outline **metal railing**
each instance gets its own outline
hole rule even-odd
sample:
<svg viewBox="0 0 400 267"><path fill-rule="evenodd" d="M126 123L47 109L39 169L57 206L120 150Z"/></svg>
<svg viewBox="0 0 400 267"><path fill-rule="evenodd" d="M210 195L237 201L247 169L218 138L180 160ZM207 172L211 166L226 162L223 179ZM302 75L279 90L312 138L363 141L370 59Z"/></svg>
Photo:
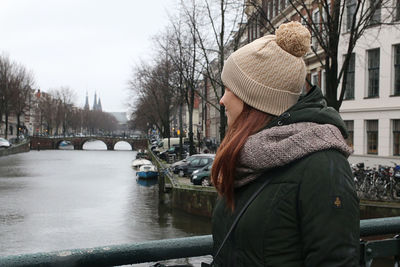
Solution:
<svg viewBox="0 0 400 267"><path fill-rule="evenodd" d="M82 249L78 249L50 252L0 257L0 267L17 267L27 266L31 267L40 266L115 266L148 262L153 262L172 259L185 258L209 255L212 253L213 240L210 234L205 236L199 236L183 238L160 240L129 244L119 245ZM360 261L362 266L371 266L373 259L383 257L393 257L396 261L400 255L400 239L396 237L381 240L367 241L360 240ZM363 237L389 235L395 235L400 232L400 217L385 218L360 220L360 236Z"/></svg>
<svg viewBox="0 0 400 267"><path fill-rule="evenodd" d="M150 148L149 150L149 153L152 161L155 162L159 170L162 174L163 175L167 177L171 183L173 187L179 187L179 182L175 179L174 175L172 175L168 169L153 152Z"/></svg>
<svg viewBox="0 0 400 267"><path fill-rule="evenodd" d="M151 241L140 243L126 244L92 248L67 250L61 251L20 255L0 257L0 267L28 267L58 266L62 267L75 266L115 266L148 262L152 262L171 259L193 257L208 255L212 254L212 237L209 235L192 237Z"/></svg>

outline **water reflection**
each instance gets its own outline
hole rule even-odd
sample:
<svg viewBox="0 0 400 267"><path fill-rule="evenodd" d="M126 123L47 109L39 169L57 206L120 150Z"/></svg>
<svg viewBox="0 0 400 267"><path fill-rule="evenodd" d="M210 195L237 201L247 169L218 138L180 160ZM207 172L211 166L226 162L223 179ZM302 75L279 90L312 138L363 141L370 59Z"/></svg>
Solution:
<svg viewBox="0 0 400 267"><path fill-rule="evenodd" d="M20 214L13 214L9 213L11 214L0 214L0 224L10 225L21 222L24 220L24 216Z"/></svg>
<svg viewBox="0 0 400 267"><path fill-rule="evenodd" d="M29 171L20 159L14 155L9 156L5 157L0 157L0 177L6 178L19 177L23 177L28 176L29 172ZM0 183L0 190L2 186Z"/></svg>
<svg viewBox="0 0 400 267"><path fill-rule="evenodd" d="M149 187L149 186L153 186L157 184L158 182L158 180L156 179L139 179L137 178L136 180L139 185Z"/></svg>

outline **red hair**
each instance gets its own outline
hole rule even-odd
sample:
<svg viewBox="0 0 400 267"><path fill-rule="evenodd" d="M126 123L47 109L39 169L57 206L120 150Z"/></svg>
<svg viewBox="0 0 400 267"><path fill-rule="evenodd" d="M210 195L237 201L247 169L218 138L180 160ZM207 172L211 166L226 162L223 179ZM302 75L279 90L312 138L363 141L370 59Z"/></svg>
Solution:
<svg viewBox="0 0 400 267"><path fill-rule="evenodd" d="M224 197L228 207L230 207L233 212L234 208L234 184L235 168L237 165L240 152L248 137L256 133L265 127L275 116L260 111L244 103L243 110L228 130L225 137L221 143L218 150L212 167L211 176L212 181L220 195Z"/></svg>

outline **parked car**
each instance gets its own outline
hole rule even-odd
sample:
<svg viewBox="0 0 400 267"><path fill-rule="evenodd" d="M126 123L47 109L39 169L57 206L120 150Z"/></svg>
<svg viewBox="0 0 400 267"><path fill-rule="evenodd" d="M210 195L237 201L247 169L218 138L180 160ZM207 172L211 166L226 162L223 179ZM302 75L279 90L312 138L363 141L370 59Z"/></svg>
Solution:
<svg viewBox="0 0 400 267"><path fill-rule="evenodd" d="M194 171L192 174L190 178L190 181L195 185L210 186L212 185L211 180L211 176L212 162L202 168Z"/></svg>
<svg viewBox="0 0 400 267"><path fill-rule="evenodd" d="M179 176L190 176L193 172L194 171L200 169L210 163L212 163L215 157L215 154L203 154L203 156L196 157L196 158L191 161L181 165L177 167Z"/></svg>
<svg viewBox="0 0 400 267"><path fill-rule="evenodd" d="M164 160L167 161L168 157L173 154L176 158L178 157L180 153L180 149L179 145L177 146L173 146L167 150L162 152L159 154L159 158ZM185 146L184 145L182 149L183 157L186 157L188 153L188 148Z"/></svg>
<svg viewBox="0 0 400 267"><path fill-rule="evenodd" d="M7 148L11 146L10 142L6 139L2 138L0 138L0 148Z"/></svg>
<svg viewBox="0 0 400 267"><path fill-rule="evenodd" d="M157 150L162 147L163 147L163 142L160 140L154 140L156 141L152 141L151 149L152 151Z"/></svg>
<svg viewBox="0 0 400 267"><path fill-rule="evenodd" d="M182 160L176 162L172 164L171 163L170 169L173 173L178 174L179 172L179 167L183 165L185 165L197 158L199 157L203 157L209 155L211 155L211 157L216 156L212 154L196 154L189 156Z"/></svg>

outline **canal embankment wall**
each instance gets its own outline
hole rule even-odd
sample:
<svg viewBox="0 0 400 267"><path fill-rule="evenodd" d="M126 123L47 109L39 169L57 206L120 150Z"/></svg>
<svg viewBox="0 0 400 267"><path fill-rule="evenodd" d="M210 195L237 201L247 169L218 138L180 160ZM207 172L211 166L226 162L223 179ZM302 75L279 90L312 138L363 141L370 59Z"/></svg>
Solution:
<svg viewBox="0 0 400 267"><path fill-rule="evenodd" d="M164 204L168 205L173 209L177 209L192 214L207 217L211 217L217 198L217 193L214 187L206 187L191 185L179 182L179 178L168 170L168 166L164 164L151 152L150 153L153 162L157 167L159 171L159 200Z"/></svg>
<svg viewBox="0 0 400 267"><path fill-rule="evenodd" d="M0 148L0 157L20 153L29 152L30 150L30 144L29 140L27 140L23 142L18 144L13 144L11 147L7 148Z"/></svg>
<svg viewBox="0 0 400 267"><path fill-rule="evenodd" d="M386 217L391 217L400 216L400 202L396 201L376 201L364 200L360 200L360 218L363 219L379 218Z"/></svg>

